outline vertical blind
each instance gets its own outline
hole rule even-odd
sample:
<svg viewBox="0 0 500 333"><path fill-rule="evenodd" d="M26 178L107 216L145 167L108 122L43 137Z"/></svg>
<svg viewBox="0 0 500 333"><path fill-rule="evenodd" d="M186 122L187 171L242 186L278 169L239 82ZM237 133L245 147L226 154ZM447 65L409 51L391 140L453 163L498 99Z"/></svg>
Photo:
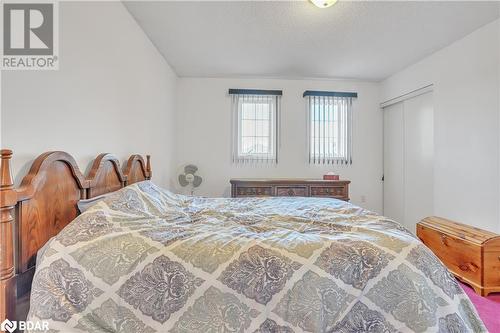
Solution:
<svg viewBox="0 0 500 333"><path fill-rule="evenodd" d="M278 160L280 112L281 91L269 90L252 90L230 89L232 112L232 159L233 163L277 163Z"/></svg>
<svg viewBox="0 0 500 333"><path fill-rule="evenodd" d="M303 93L307 101L307 128L309 159L309 163L314 164L352 164L352 121L353 117L352 106L352 100L357 97L357 93L324 92L307 91Z"/></svg>

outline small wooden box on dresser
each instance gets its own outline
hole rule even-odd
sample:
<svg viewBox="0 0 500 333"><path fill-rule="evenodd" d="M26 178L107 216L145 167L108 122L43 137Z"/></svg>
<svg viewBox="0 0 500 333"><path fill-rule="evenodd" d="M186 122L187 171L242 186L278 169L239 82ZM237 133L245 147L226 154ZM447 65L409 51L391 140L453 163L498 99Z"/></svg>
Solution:
<svg viewBox="0 0 500 333"><path fill-rule="evenodd" d="M417 223L417 234L424 244L431 249L457 278L471 286L478 295L485 296L492 292L500 292L500 235L474 227L437 217L428 217Z"/></svg>
<svg viewBox="0 0 500 333"><path fill-rule="evenodd" d="M231 179L231 197L248 197L271 196L291 196L314 197L326 197L349 201L349 187L350 181L346 180L325 180L303 179Z"/></svg>

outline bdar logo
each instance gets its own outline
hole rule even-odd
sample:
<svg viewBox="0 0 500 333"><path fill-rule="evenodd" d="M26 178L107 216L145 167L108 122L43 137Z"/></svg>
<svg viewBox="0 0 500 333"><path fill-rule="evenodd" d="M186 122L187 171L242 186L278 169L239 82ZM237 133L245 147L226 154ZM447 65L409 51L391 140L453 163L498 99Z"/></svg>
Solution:
<svg viewBox="0 0 500 333"><path fill-rule="evenodd" d="M0 331L5 332L13 333L17 328L20 331L48 331L49 329L47 321L10 321L9 319L5 319L0 325Z"/></svg>
<svg viewBox="0 0 500 333"><path fill-rule="evenodd" d="M5 4L3 9L4 33L3 39L4 43L4 55L53 55L54 51L54 8L52 3L12 3L10 4Z"/></svg>
<svg viewBox="0 0 500 333"><path fill-rule="evenodd" d="M14 320L13 322L8 319L5 319L0 325L0 329L1 331L13 333L16 329L17 328L17 324Z"/></svg>

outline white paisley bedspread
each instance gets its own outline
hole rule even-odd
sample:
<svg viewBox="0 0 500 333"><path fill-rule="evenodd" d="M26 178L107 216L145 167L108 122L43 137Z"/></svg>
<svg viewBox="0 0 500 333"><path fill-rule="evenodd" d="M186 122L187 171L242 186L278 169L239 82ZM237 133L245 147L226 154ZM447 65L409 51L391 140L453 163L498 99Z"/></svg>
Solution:
<svg viewBox="0 0 500 333"><path fill-rule="evenodd" d="M309 198L256 198L240 199L187 197L173 194L146 181L126 187L92 207L73 221L40 251L32 289L29 321L46 320L52 332L371 332L479 332L485 329L473 306L451 274L423 244L397 223L348 203L331 199Z"/></svg>

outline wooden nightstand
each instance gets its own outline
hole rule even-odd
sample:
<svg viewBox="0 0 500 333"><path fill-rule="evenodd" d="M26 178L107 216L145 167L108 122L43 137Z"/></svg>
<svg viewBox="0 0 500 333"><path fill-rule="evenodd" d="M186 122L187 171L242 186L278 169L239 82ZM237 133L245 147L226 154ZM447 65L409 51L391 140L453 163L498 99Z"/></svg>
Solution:
<svg viewBox="0 0 500 333"><path fill-rule="evenodd" d="M456 277L462 281L470 285L476 292L482 296L486 296L490 293L500 291L500 235L474 227L437 217L427 217L417 224L417 234L424 244L428 246L441 260Z"/></svg>
<svg viewBox="0 0 500 333"><path fill-rule="evenodd" d="M346 180L324 180L302 179L231 179L231 197L238 197L273 196L291 196L314 197L326 197L349 201L349 187L350 181Z"/></svg>

